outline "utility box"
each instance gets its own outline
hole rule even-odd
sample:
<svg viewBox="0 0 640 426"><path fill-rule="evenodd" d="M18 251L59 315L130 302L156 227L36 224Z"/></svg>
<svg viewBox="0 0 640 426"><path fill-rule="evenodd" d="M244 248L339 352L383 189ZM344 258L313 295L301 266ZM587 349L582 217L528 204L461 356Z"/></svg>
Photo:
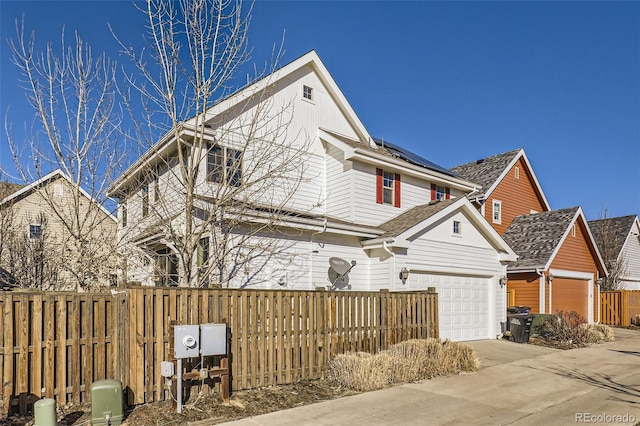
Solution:
<svg viewBox="0 0 640 426"><path fill-rule="evenodd" d="M34 416L35 426L57 426L57 421L56 402L54 399L47 398L36 401L34 405Z"/></svg>
<svg viewBox="0 0 640 426"><path fill-rule="evenodd" d="M227 348L227 337L226 339L227 328L226 324L200 324L201 337L200 342L202 356L222 355L226 354Z"/></svg>
<svg viewBox="0 0 640 426"><path fill-rule="evenodd" d="M200 356L200 349L199 345L200 337L200 325L176 325L174 328L174 357L177 359L191 358Z"/></svg>
<svg viewBox="0 0 640 426"><path fill-rule="evenodd" d="M107 425L114 426L121 425L124 418L124 411L122 385L118 380L102 380L93 383L91 387L91 425Z"/></svg>

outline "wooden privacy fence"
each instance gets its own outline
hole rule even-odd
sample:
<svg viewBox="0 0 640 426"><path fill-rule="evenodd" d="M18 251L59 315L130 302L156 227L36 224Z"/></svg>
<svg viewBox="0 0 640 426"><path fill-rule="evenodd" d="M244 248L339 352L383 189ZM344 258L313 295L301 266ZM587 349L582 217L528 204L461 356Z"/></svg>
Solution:
<svg viewBox="0 0 640 426"><path fill-rule="evenodd" d="M94 294L22 292L0 293L0 366L2 415L16 410L23 411L40 397L55 398L59 405L89 401L91 382L107 378L119 379L126 390L128 403L137 404L165 399L165 384L161 374L161 362L172 359L171 324L196 324L226 322L230 333L231 387L235 390L321 378L327 374L328 359L337 354L352 351L376 352L401 341L413 338L438 337L437 293L431 292L357 292L183 289L171 288L137 288L120 290L115 294Z"/></svg>
<svg viewBox="0 0 640 426"><path fill-rule="evenodd" d="M636 315L640 315L640 290L621 290L617 291L604 291L600 293L600 323L607 325L629 326L631 321Z"/></svg>

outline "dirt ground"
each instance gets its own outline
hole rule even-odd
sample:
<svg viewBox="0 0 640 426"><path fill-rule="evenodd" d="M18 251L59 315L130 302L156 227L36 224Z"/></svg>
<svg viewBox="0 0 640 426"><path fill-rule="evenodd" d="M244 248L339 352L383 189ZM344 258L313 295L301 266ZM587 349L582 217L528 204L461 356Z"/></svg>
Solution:
<svg viewBox="0 0 640 426"><path fill-rule="evenodd" d="M317 380L288 385L274 386L236 392L232 394L229 403L223 403L218 392L205 395L193 395L184 406L181 414L176 413L171 401L165 401L137 406L126 412L124 425L133 426L186 425L192 422L203 420L212 420L206 424L216 424L238 419L342 397L358 393L339 387L336 383L329 380ZM91 406L87 405L74 407L59 413L59 426L75 426L88 425L91 417ZM34 424L33 419L14 416L5 420L0 420L0 425L20 425L29 426Z"/></svg>

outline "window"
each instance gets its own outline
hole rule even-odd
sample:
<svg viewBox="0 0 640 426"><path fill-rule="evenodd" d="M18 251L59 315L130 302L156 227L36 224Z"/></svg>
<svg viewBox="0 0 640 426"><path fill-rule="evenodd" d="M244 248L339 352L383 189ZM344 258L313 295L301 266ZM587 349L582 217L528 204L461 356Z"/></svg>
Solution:
<svg viewBox="0 0 640 426"><path fill-rule="evenodd" d="M303 88L303 98L312 101L313 99L313 90L311 87L304 85Z"/></svg>
<svg viewBox="0 0 640 426"><path fill-rule="evenodd" d="M454 235L460 235L461 233L461 222L457 221L453 221L453 228L452 230Z"/></svg>
<svg viewBox="0 0 640 426"><path fill-rule="evenodd" d="M520 171L519 167L515 167L514 172L515 179L518 180L520 176Z"/></svg>
<svg viewBox="0 0 640 426"><path fill-rule="evenodd" d="M197 246L197 263L198 267L202 267L206 265L208 261L209 257L209 238L205 237L200 239Z"/></svg>
<svg viewBox="0 0 640 426"><path fill-rule="evenodd" d="M493 223L500 224L501 224L501 201L494 200L492 204L493 207L492 218Z"/></svg>
<svg viewBox="0 0 640 426"><path fill-rule="evenodd" d="M159 178L157 175L154 180L154 203L158 203L160 200L160 195Z"/></svg>
<svg viewBox="0 0 640 426"><path fill-rule="evenodd" d="M394 174L389 172L383 172L383 204L393 204L394 177Z"/></svg>
<svg viewBox="0 0 640 426"><path fill-rule="evenodd" d="M29 227L29 238L32 239L40 239L42 236L42 225L40 224L30 224Z"/></svg>
<svg viewBox="0 0 640 426"><path fill-rule="evenodd" d="M59 198L63 197L64 193L64 190L62 185L60 184L55 184L54 187L54 196Z"/></svg>
<svg viewBox="0 0 640 426"><path fill-rule="evenodd" d="M392 205L395 207L400 207L401 198L400 191L400 174L384 171L381 169L376 169L376 202L379 204L387 204Z"/></svg>
<svg viewBox="0 0 640 426"><path fill-rule="evenodd" d="M207 163L207 180L211 182L222 183L227 183L233 186L240 186L242 182L242 151L224 147L218 145L214 145L209 147Z"/></svg>
<svg viewBox="0 0 640 426"><path fill-rule="evenodd" d="M149 211L149 189L148 185L147 185L142 188L142 216L145 217L148 215Z"/></svg>
<svg viewBox="0 0 640 426"><path fill-rule="evenodd" d="M122 227L126 227L127 225L127 214L128 216L127 208L127 204L125 200L122 204L121 209L121 221Z"/></svg>
<svg viewBox="0 0 640 426"><path fill-rule="evenodd" d="M433 201L437 200L450 199L450 189L449 187L445 187L439 186L435 184L431 184L431 200Z"/></svg>
<svg viewBox="0 0 640 426"><path fill-rule="evenodd" d="M575 237L576 235L576 227L575 223L572 225L571 232L572 237Z"/></svg>

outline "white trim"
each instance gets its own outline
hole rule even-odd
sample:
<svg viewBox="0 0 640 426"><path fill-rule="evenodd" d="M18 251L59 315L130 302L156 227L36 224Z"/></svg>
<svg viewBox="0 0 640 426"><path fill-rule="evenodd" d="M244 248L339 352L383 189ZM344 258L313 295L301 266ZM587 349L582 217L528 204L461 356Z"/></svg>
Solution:
<svg viewBox="0 0 640 426"><path fill-rule="evenodd" d="M56 177L63 177L70 185L75 186L76 184L60 169L56 169L28 185L13 193L0 201L0 205L4 204L19 196L37 188L48 180L52 180ZM79 190L81 194L94 203L110 218L117 223L117 219L100 203L96 200L86 191L79 185Z"/></svg>
<svg viewBox="0 0 640 426"><path fill-rule="evenodd" d="M544 273L539 277L539 312L542 313L547 313L545 309L545 291L546 277Z"/></svg>
<svg viewBox="0 0 640 426"><path fill-rule="evenodd" d="M574 271L567 270L553 269L549 269L549 273L553 275L554 277L575 279L586 280L593 280L595 274L591 273Z"/></svg>
<svg viewBox="0 0 640 426"><path fill-rule="evenodd" d="M537 190L541 197L546 210L550 212L551 208L548 202L540 184L523 149L521 149L515 156L499 177L495 181L484 193L484 198L489 199L491 194L497 187L500 182L504 179L507 174L513 167L518 161L521 157L523 159L531 175L533 181Z"/></svg>

